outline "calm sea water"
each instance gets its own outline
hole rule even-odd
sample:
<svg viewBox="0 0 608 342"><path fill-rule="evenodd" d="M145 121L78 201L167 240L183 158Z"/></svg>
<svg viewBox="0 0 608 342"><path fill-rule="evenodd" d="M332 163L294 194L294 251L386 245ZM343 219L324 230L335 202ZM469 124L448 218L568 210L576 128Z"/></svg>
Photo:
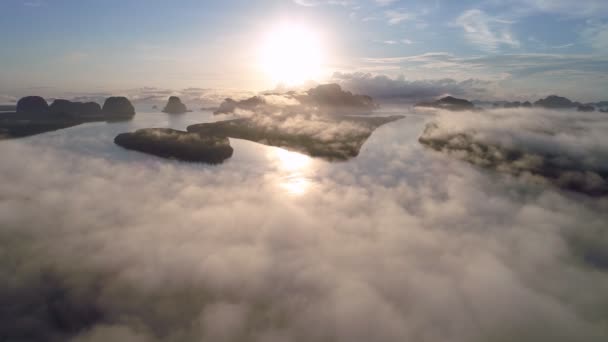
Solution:
<svg viewBox="0 0 608 342"><path fill-rule="evenodd" d="M401 173L395 167L395 163L418 163L433 159L433 153L429 154L417 141L419 135L430 116L413 112L393 111L378 112L378 115L406 115L405 119L385 125L376 130L363 147L359 156L348 161L340 162L330 162L308 157L302 154L239 139L231 139L231 144L235 151L233 157L221 165L215 166L167 160L138 152L126 150L114 144L113 139L118 134L144 128L170 128L182 130L193 124L227 119L215 116L209 111L197 111L179 115L168 115L164 113L149 110L139 112L132 121L108 123L104 122L90 123L19 140L19 143L42 146L68 152L83 157L102 158L116 162L149 164L153 165L166 164L189 170L199 168L220 172L224 169L235 170L250 175L259 175L267 179L270 173L287 182L286 191L301 195L306 193L305 188L324 178L346 171L355 174L359 177L366 176L378 183L396 184L401 179L414 177L415 173ZM415 160L401 160L404 148L415 155Z"/></svg>

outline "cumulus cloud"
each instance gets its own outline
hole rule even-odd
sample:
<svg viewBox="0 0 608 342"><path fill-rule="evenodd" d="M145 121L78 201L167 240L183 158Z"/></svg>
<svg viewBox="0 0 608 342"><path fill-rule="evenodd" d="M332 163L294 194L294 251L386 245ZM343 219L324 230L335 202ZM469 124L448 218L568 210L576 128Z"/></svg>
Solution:
<svg viewBox="0 0 608 342"><path fill-rule="evenodd" d="M608 22L589 21L587 27L583 30L582 35L585 40L594 48L604 52L608 51Z"/></svg>
<svg viewBox="0 0 608 342"><path fill-rule="evenodd" d="M83 126L34 138L0 143L0 242L0 281L0 336L10 339L84 342L117 340L140 341L453 341L457 342L484 341L505 337L520 341L604 341L608 277L606 269L608 202L573 196L548 187L532 187L515 177L497 177L421 148L416 141L426 119L413 115L374 134L356 162L331 164L309 159L303 169L293 169L294 157L277 158L277 150L241 142L234 159L219 168L160 160L112 147L113 134L139 122ZM304 194L290 197L279 185L295 176L310 184Z"/></svg>
<svg viewBox="0 0 608 342"><path fill-rule="evenodd" d="M516 48L520 46L520 42L511 31L509 26L514 22L505 20L489 15L483 11L478 9L466 10L456 21L456 24L464 30L466 38L473 44L484 51L491 52L496 52L501 47L508 46L506 47Z"/></svg>
<svg viewBox="0 0 608 342"><path fill-rule="evenodd" d="M424 54L385 58L364 58L363 62L366 68L372 69L377 73L394 74L396 70L416 79L428 79L449 77L457 80L476 79L493 81L497 87L488 88L488 93L494 93L495 98L504 99L506 93L521 99L530 99L553 94L558 94L590 102L602 100L605 95L604 89L608 86L607 80L603 72L608 66L608 59L602 54L560 54L556 53L546 54L531 53L519 54L493 54L477 56L460 56L444 52L433 52Z"/></svg>

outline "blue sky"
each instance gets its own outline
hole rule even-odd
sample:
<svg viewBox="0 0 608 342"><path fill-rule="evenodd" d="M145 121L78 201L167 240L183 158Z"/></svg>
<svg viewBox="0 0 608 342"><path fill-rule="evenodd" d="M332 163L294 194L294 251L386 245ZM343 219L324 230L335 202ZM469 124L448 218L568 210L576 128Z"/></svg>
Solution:
<svg viewBox="0 0 608 342"><path fill-rule="evenodd" d="M402 1L380 0L335 0L255 1L233 0L222 1L114 0L1 0L0 5L0 92L1 96L19 96L37 91L56 96L70 92L113 92L141 87L158 87L166 89L181 89L190 87L259 90L274 87L254 63L261 35L277 22L292 21L314 29L322 38L325 55L323 81L332 79L333 72L385 75L393 79L410 81L452 79L460 82L471 79L484 82L491 91L486 97L522 97L558 93L585 101L608 99L608 0L464 0L418 0Z"/></svg>

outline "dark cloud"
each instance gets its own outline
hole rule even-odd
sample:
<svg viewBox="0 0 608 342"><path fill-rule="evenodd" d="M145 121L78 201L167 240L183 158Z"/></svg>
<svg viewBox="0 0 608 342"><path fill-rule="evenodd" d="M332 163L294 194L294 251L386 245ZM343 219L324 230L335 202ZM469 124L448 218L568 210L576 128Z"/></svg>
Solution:
<svg viewBox="0 0 608 342"><path fill-rule="evenodd" d="M351 74L343 73L336 73L332 78L344 88L356 93L367 94L378 100L405 102L409 102L413 103L418 101L429 100L442 96L449 95L474 98L487 96L487 87L491 82L470 79L465 81L458 81L451 79L429 80L424 80L410 81L402 77L394 79L384 75L376 75L365 73L355 73Z"/></svg>

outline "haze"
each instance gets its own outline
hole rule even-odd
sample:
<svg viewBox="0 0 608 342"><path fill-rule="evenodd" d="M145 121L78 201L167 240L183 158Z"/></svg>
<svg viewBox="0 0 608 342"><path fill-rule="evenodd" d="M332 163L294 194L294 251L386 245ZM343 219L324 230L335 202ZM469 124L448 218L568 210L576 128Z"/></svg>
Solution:
<svg viewBox="0 0 608 342"><path fill-rule="evenodd" d="M373 342L608 341L608 2L603 0L440 0L149 1L3 0L0 8L0 341L146 341Z"/></svg>

